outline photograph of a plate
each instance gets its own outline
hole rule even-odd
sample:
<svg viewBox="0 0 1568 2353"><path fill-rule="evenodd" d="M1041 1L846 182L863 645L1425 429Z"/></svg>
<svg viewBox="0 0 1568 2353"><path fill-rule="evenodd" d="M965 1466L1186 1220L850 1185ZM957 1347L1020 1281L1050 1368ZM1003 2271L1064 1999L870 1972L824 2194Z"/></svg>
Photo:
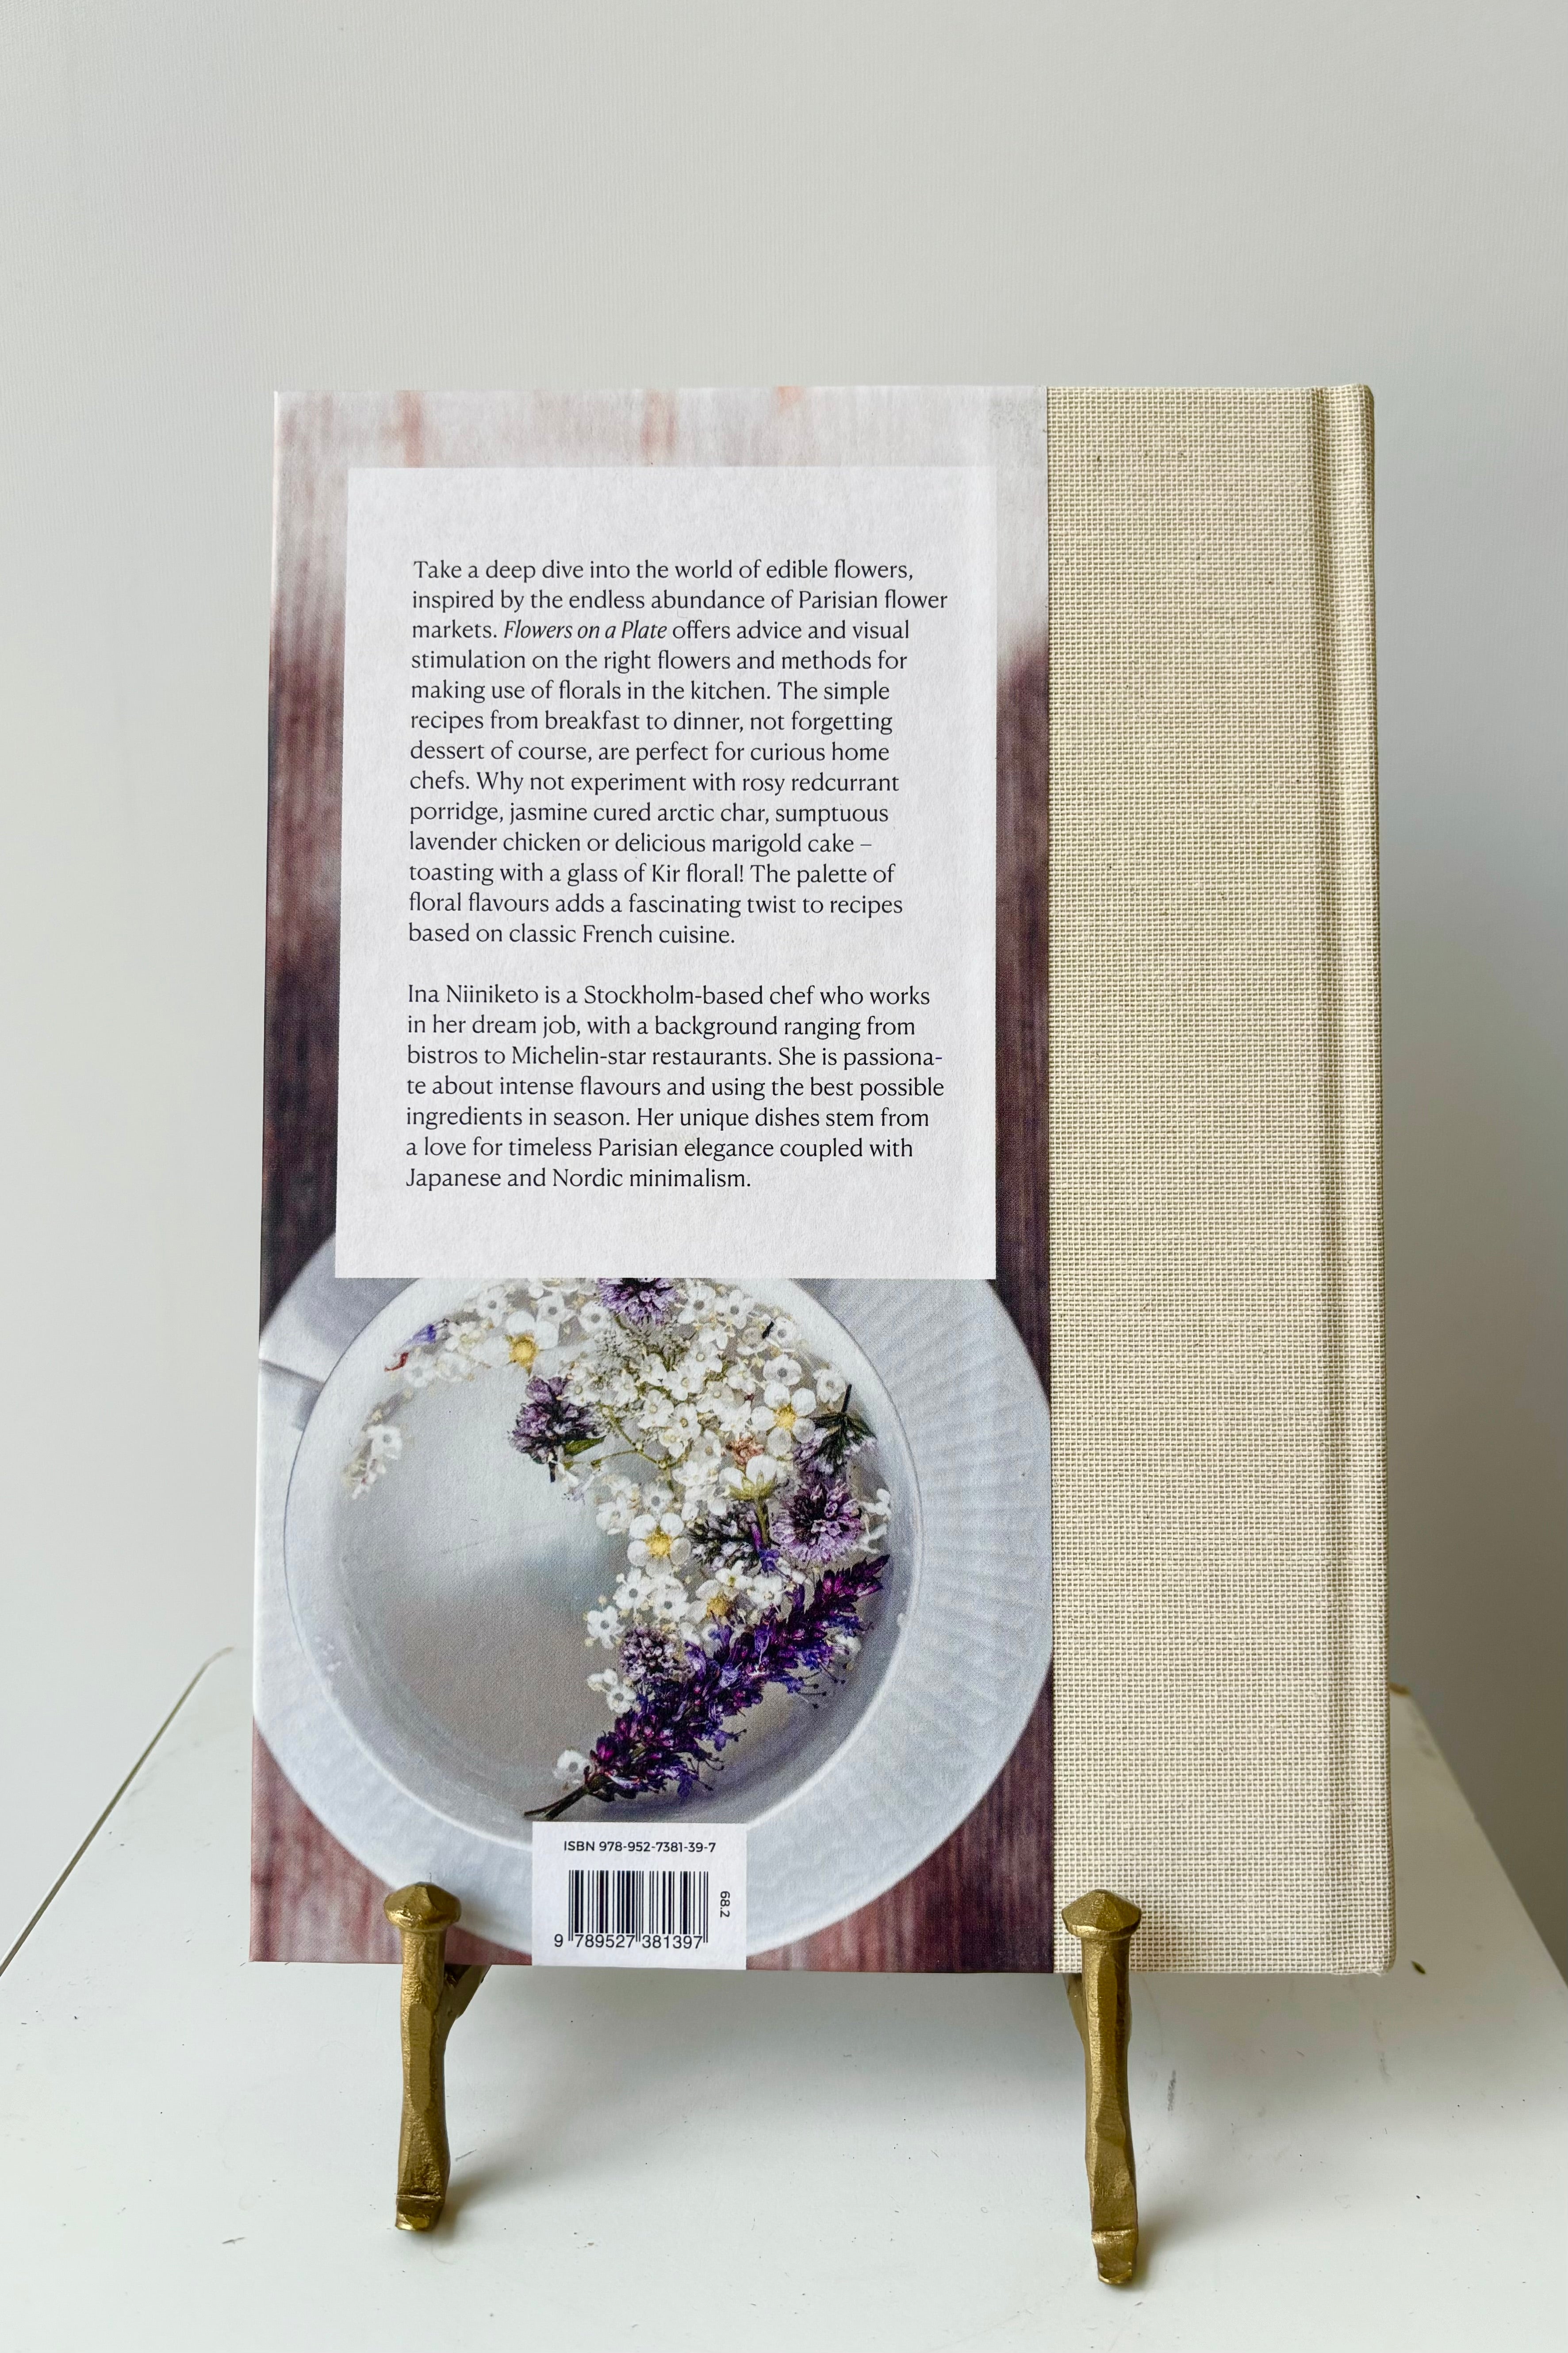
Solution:
<svg viewBox="0 0 1568 2353"><path fill-rule="evenodd" d="M387 1369L411 1335L472 1295L473 1282L336 1282L328 1245L304 1271L264 1332L258 1684L268 1696L261 1733L304 1801L366 1868L393 1884L427 1876L454 1890L477 1933L526 1951L532 1924L529 1810L558 1794L551 1768L563 1747L585 1748L608 1719L584 1677L601 1660L584 1648L582 1614L613 1585L625 1547L506 1442L529 1377L509 1366L425 1390L397 1411L405 1453L365 1495L352 1498L342 1475L367 1412L396 1387ZM742 1821L749 1827L749 1946L756 1952L794 1941L844 1917L907 1875L963 1821L1007 1759L1040 1693L1050 1655L1048 1420L1044 1398L1020 1340L987 1284L752 1282L744 1287L797 1324L803 1347L844 1373L876 1434L866 1469L893 1497L885 1588L865 1613L863 1651L848 1674L808 1701L778 1694L750 1713L709 1788L684 1800L643 1799L639 1815Z"/></svg>

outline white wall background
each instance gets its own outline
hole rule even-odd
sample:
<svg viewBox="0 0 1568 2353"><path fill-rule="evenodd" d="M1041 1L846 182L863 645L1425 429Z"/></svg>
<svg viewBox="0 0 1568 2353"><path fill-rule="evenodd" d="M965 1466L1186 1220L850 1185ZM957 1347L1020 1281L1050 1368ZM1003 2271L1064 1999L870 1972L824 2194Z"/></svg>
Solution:
<svg viewBox="0 0 1568 2353"><path fill-rule="evenodd" d="M1541 1928L1563 1958L1562 1409L1561 739L1563 363L1563 15L1546 1L1019 0L3 0L0 310L4 1043L5 1706L0 1712L0 1952L16 1933L204 1655L247 1632L258 1155L271 388L880 381L1372 383L1378 397L1394 1672L1414 1686Z"/></svg>

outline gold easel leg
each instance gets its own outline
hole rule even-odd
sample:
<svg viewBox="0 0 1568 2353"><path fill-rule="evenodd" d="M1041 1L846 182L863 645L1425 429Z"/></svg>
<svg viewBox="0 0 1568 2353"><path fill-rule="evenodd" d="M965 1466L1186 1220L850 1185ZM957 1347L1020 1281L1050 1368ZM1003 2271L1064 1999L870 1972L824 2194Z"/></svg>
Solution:
<svg viewBox="0 0 1568 2353"><path fill-rule="evenodd" d="M402 2014L403 2100L395 2221L399 2229L426 2232L440 2219L446 2199L450 2164L445 2112L444 2058L447 2034L488 1972L483 1966L457 1967L445 1963L446 1935L461 1916L458 1900L437 1886L419 1883L394 1892L384 1901L385 1917L403 1937Z"/></svg>
<svg viewBox="0 0 1568 2353"><path fill-rule="evenodd" d="M1131 2281L1136 2260L1139 2233L1134 2156L1129 2105L1127 2062L1131 2025L1129 1947L1142 1915L1138 1907L1101 1890L1081 1897L1062 1913L1063 1923L1082 1946L1083 1972L1064 1978L1069 2002L1084 2049L1086 2072L1086 2164L1090 2197L1091 2231L1100 2278L1104 2284L1121 2285Z"/></svg>

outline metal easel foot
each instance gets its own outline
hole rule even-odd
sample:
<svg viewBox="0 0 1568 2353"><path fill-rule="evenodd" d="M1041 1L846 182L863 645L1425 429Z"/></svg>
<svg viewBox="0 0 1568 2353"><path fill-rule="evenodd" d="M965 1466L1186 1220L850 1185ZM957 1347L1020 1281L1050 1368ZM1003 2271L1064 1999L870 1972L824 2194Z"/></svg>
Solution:
<svg viewBox="0 0 1568 2353"><path fill-rule="evenodd" d="M435 1885L416 1883L386 1896L384 1915L402 1937L401 2034L403 2066L403 2096L395 2221L399 2229L427 2232L441 2219L451 2167L445 2113L444 2058L447 2034L488 1972L484 1966L459 1967L445 1963L446 1932L461 1918L458 1900Z"/></svg>
<svg viewBox="0 0 1568 2353"><path fill-rule="evenodd" d="M1091 2231L1100 2278L1106 2284L1121 2285L1131 2281L1136 2260L1139 2232L1134 2155L1129 2107L1127 2061L1131 2022L1129 1947L1142 1916L1140 1908L1101 1890L1080 1897L1062 1913L1063 1923L1082 1946L1083 1974L1065 1977L1067 1993L1084 2049L1086 2078L1086 2168L1089 2188Z"/></svg>

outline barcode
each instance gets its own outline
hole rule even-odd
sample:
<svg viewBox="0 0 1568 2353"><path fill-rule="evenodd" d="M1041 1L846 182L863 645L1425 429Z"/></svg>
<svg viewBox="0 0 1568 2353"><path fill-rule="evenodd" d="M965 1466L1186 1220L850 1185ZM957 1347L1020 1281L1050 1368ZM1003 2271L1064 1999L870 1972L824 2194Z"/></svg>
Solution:
<svg viewBox="0 0 1568 2353"><path fill-rule="evenodd" d="M574 1944L599 1937L678 1936L694 1946L708 1943L710 1873L706 1871L647 1869L573 1868L567 1873L567 1939Z"/></svg>
<svg viewBox="0 0 1568 2353"><path fill-rule="evenodd" d="M581 1968L739 1969L746 1967L746 1828L737 1824L643 1822L635 1817L604 1827L574 1820L533 1825L531 1955L534 1965Z"/></svg>

